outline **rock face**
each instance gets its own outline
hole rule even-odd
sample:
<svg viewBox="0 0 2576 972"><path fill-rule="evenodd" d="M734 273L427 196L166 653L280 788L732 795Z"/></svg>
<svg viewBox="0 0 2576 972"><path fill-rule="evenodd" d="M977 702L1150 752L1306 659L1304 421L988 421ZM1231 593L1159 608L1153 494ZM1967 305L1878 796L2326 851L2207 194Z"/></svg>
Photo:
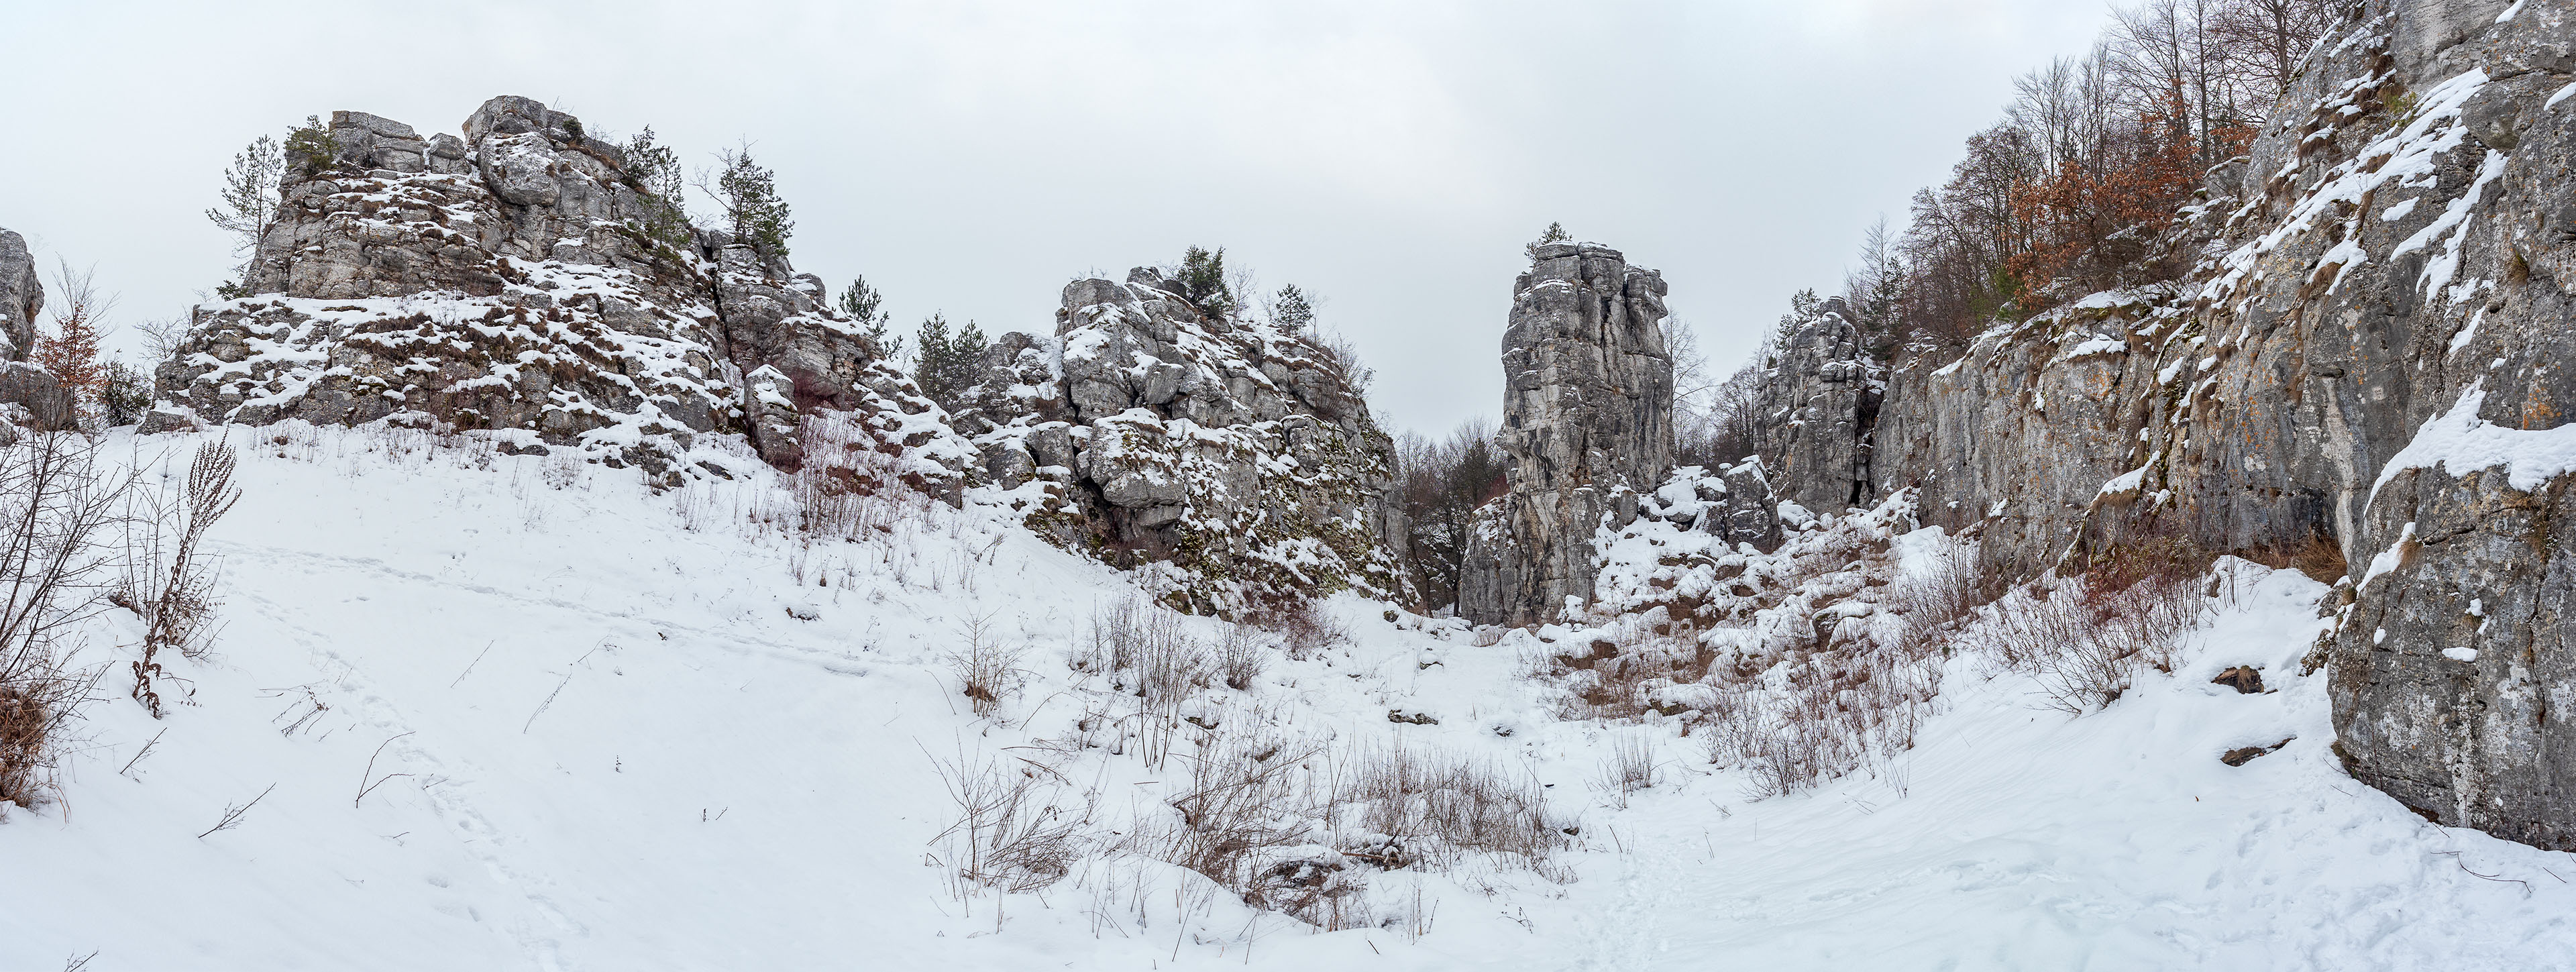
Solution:
<svg viewBox="0 0 2576 972"><path fill-rule="evenodd" d="M1761 386L1764 437L1759 453L1778 469L1777 479L1787 487L1780 497L1817 512L1834 513L1870 502L1874 490L1871 478L1872 436L1886 384L1884 366L1865 352L1842 297L1827 298L1817 312L1784 333L1776 362L1770 363Z"/></svg>
<svg viewBox="0 0 2576 972"><path fill-rule="evenodd" d="M189 341L157 374L161 394L185 413L158 415L147 429L203 420L258 424L289 418L350 425L391 418L487 433L515 448L567 449L604 462L637 464L661 480L723 467L721 455L694 455L700 435L745 434L766 462L793 469L805 458L799 430L804 413L819 408L853 411L870 434L905 454L904 476L953 497L968 448L945 428L937 409L850 323L825 306L822 282L719 233L655 219L661 208L615 146L586 135L580 120L526 98L503 96L483 104L455 135L421 136L408 125L360 112L334 112L328 130L329 156L290 153L279 218L261 237L246 283L253 296L197 307Z"/></svg>
<svg viewBox="0 0 2576 972"><path fill-rule="evenodd" d="M1501 440L1509 494L1479 511L1461 580L1459 613L1479 623L1528 624L1555 618L1569 603L1590 600L1598 570L1597 531L1622 527L1637 516L1637 494L1659 487L1672 467L1673 368L1660 331L1667 287L1658 272L1628 265L1620 252L1594 244L1557 243L1534 247L1532 267L1516 280L1514 305L1502 343L1506 390Z"/></svg>
<svg viewBox="0 0 2576 972"><path fill-rule="evenodd" d="M1203 312L1179 295L1183 288L1154 268L1137 268L1124 282L1081 278L1066 285L1053 337L1006 333L987 350L984 381L958 419L961 430L975 437L992 500L1009 504L1057 542L1122 565L1153 565L1172 574L1172 606L1200 612L1237 612L1273 599L1351 588L1379 596L1411 600L1401 509L1393 495L1395 452L1339 366L1311 337L1264 323Z"/></svg>
<svg viewBox="0 0 2576 972"><path fill-rule="evenodd" d="M2263 552L2320 541L2343 552L2353 581L2321 663L2328 665L2340 754L2351 773L2432 819L2546 847L2576 849L2576 566L2576 342L2567 339L2576 299L2576 0L2373 0L2326 38L2246 161L2218 167L2165 245L2203 258L2176 287L2101 294L1980 338L1964 354L1899 359L1874 436L1876 492L1920 484L1926 521L1985 531L1987 555L2033 568L2084 558L2143 532L2184 537L2211 551Z"/></svg>
<svg viewBox="0 0 2576 972"><path fill-rule="evenodd" d="M1901 360L1893 373L1873 438L1877 496L1915 485L1925 521L1958 529L1977 524L1983 556L2008 573L2028 573L2055 563L2076 543L2095 505L2137 502L2140 490L2122 474L2156 462L2158 450L2141 435L2151 427L2162 435L2171 416L2160 379L2181 380L2165 367L2163 343L2175 340L2184 327L2170 287L2098 295L1977 338L1961 357L1947 363L1930 354ZM2193 345L2183 337L2170 355L2188 356Z"/></svg>
<svg viewBox="0 0 2576 972"><path fill-rule="evenodd" d="M36 322L45 304L44 291L30 249L19 234L0 228L0 444L15 442L20 429L51 431L70 428L75 421L74 400L50 372L26 361L38 338Z"/></svg>
<svg viewBox="0 0 2576 972"><path fill-rule="evenodd" d="M36 325L44 304L44 290L31 252L22 235L0 228L0 360L23 361L34 346L37 334Z"/></svg>

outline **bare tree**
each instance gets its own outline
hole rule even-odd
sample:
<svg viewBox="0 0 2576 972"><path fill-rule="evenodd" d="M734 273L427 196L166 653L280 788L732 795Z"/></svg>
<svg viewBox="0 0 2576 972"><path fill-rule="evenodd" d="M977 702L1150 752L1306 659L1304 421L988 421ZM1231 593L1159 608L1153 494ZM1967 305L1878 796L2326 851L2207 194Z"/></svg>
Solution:
<svg viewBox="0 0 2576 972"><path fill-rule="evenodd" d="M2286 92L2303 60L2321 36L2356 6L2348 0L2230 0L2213 15L2208 28L2226 52L2231 69L2255 84L2255 98L2267 111Z"/></svg>
<svg viewBox="0 0 2576 972"><path fill-rule="evenodd" d="M96 441L74 433L31 433L0 451L0 800L32 807L47 783L58 731L86 698L99 673L73 668L77 626L97 612L107 589L103 574L108 561L98 530L116 520L132 475L106 473L97 468Z"/></svg>

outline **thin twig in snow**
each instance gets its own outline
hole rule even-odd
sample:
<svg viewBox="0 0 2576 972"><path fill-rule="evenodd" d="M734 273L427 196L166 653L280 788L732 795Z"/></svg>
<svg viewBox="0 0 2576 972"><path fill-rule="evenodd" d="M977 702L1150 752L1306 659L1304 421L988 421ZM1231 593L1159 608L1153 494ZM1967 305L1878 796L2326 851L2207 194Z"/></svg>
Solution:
<svg viewBox="0 0 2576 972"><path fill-rule="evenodd" d="M236 827L246 812L262 800L273 790L276 784L272 783L250 802L236 806L228 804L224 815L218 824L197 836L200 840L213 833Z"/></svg>
<svg viewBox="0 0 2576 972"><path fill-rule="evenodd" d="M487 653L496 641L488 642L486 647L478 654L451 684L451 689L457 686L472 670Z"/></svg>
<svg viewBox="0 0 2576 972"><path fill-rule="evenodd" d="M368 782L373 777L372 768L381 751L393 741L415 734L416 730L397 735L384 741L371 756L370 760L361 778L362 787L353 801L353 809L357 807L368 793L394 778L412 776L408 773L396 773Z"/></svg>
<svg viewBox="0 0 2576 972"><path fill-rule="evenodd" d="M153 750L161 736L166 733L166 728L159 732L140 749L119 771L119 775L128 775L130 770L145 756Z"/></svg>

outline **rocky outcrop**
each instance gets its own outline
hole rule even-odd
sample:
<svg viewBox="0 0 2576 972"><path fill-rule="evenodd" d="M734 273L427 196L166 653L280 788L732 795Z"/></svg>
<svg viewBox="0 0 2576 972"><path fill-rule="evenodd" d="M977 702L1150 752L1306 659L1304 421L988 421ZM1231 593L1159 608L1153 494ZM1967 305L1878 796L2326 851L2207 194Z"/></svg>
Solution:
<svg viewBox="0 0 2576 972"><path fill-rule="evenodd" d="M1404 520L1394 495L1394 450L1341 368L1309 335L1193 306L1160 270L1139 267L1123 282L1089 277L1067 284L1052 337L1007 333L988 348L983 382L958 420L980 449L989 500L1009 505L1059 543L1126 566L1148 566L1171 573L1173 606L1192 611L1234 613L1268 601L1345 589L1409 601Z"/></svg>
<svg viewBox="0 0 2576 972"><path fill-rule="evenodd" d="M14 443L22 430L50 431L71 428L76 419L74 398L50 372L27 361L39 338L36 323L45 303L44 291L31 251L20 234L0 228L0 444Z"/></svg>
<svg viewBox="0 0 2576 972"><path fill-rule="evenodd" d="M2181 312L2170 305L2173 288L2152 287L2095 296L1978 337L1963 355L1948 361L1918 350L1895 366L1872 440L1878 477L1871 490L1881 496L1914 485L1925 521L1956 529L1978 528L1983 556L2008 573L2019 575L2054 564L2076 544L2097 503L2138 503L2140 492L2121 476L2159 459L2145 432L2165 432L2171 401L2160 390L2180 377L2165 367L2160 341L2181 332ZM2170 498L2144 497L2152 505Z"/></svg>
<svg viewBox="0 0 2576 972"><path fill-rule="evenodd" d="M1673 368L1660 331L1667 287L1658 272L1628 265L1620 252L1594 244L1555 243L1534 247L1532 266L1515 283L1515 300L1502 343L1506 391L1501 441L1508 495L1479 511L1462 573L1459 614L1480 623L1528 624L1553 619L1569 605L1590 601L1599 566L1596 532L1623 527L1637 516L1639 493L1661 486L1672 467Z"/></svg>
<svg viewBox="0 0 2576 972"><path fill-rule="evenodd" d="M2576 0L2373 0L2325 39L2246 160L2217 168L2164 243L2174 252L2208 254L2176 287L2102 294L1980 337L1963 356L1918 353L1897 363L1874 438L1877 492L1920 484L1926 521L1984 531L1986 555L2033 567L2077 563L2145 532L2187 539L2208 550L2258 552L2324 541L2354 565L2335 630L2317 660L2329 668L2339 753L2351 774L2433 819L2547 847L2576 850L2576 652L2566 607L2576 596L2576 345L2566 338L2576 299Z"/></svg>
<svg viewBox="0 0 2576 972"><path fill-rule="evenodd" d="M1782 330L1775 360L1766 362L1758 406L1764 434L1759 453L1776 466L1779 481L1786 485L1781 497L1817 512L1836 513L1873 499L1871 474L1872 438L1886 384L1884 365L1864 350L1859 330L1851 321L1843 298L1827 298L1815 313Z"/></svg>
<svg viewBox="0 0 2576 972"><path fill-rule="evenodd" d="M30 248L18 233L0 228L0 360L23 361L34 347L37 335L36 323L45 303L44 291Z"/></svg>
<svg viewBox="0 0 2576 972"><path fill-rule="evenodd" d="M766 462L792 469L805 458L799 428L808 410L850 410L871 434L903 455L904 475L931 491L954 496L968 451L936 410L854 325L825 305L822 282L721 233L677 224L616 147L586 134L580 120L523 97L487 101L455 134L421 135L407 125L361 112L334 112L317 154L291 153L278 219L262 236L245 283L252 296L197 307L187 344L157 372L161 394L194 420L259 424L288 418L349 425L393 418L491 435L513 450L568 450L605 463L638 465L659 481L724 469L722 450L698 450L699 436L744 434ZM147 429L186 424L165 411Z"/></svg>

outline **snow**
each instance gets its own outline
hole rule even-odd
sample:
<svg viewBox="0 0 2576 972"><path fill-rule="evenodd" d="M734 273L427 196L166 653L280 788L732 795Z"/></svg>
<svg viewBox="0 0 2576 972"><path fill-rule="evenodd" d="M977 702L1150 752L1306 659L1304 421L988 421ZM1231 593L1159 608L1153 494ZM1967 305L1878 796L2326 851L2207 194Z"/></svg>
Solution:
<svg viewBox="0 0 2576 972"><path fill-rule="evenodd" d="M2159 451L2150 456L2147 462L2138 468L2122 474L2105 483L2098 492L2096 496L2107 496L2134 493L2142 489L2145 474L2154 468L2161 459L2161 452Z"/></svg>
<svg viewBox="0 0 2576 972"><path fill-rule="evenodd" d="M1916 746L1890 766L1792 796L1749 801L1742 775L1712 769L1670 718L1619 725L1556 719L1552 690L1521 675L1545 631L1474 648L1463 627L1346 595L1329 606L1351 639L1305 662L1276 658L1250 691L1211 690L1193 711L1224 719L1265 718L1344 742L1427 746L1532 772L1581 830L1559 883L1522 871L1375 874L1371 898L1392 924L1324 934L1241 905L1190 871L1097 853L1044 893L952 895L936 835L955 817L932 760L1011 757L1064 734L1104 692L1066 666L1096 608L1137 590L1131 575L1052 548L996 510L922 507L896 520L883 540L805 545L762 523L787 497L768 473L654 493L635 475L561 457L505 456L416 432L289 425L233 430L248 498L212 535L225 564L221 637L211 658L172 665L194 690L161 722L146 717L109 675L52 805L0 821L0 968L53 968L96 950L90 969L1210 968L1363 969L2318 968L2563 968L2576 946L2576 897L2561 856L2428 823L2338 769L2323 676L2298 675L2325 588L2299 575L2224 560L2212 617L2171 676L2150 675L2105 711L2075 719L2045 710L2030 679L1953 657ZM1023 688L989 719L970 712L941 663L975 618L1022 649ZM1175 784L1134 756L1088 749L1067 763L1118 812L1152 812ZM1651 748L1661 780L1614 802L1590 785L1617 741ZM195 438L115 435L107 446L164 476ZM121 610L99 619L85 658L123 670L136 629ZM1921 570L1952 540L1930 529L1895 538L1899 560ZM2253 664L2278 691L2248 697L2207 682L2233 664ZM2230 768L2216 754L2286 741L2279 751ZM236 829L197 835L263 791Z"/></svg>
<svg viewBox="0 0 2576 972"><path fill-rule="evenodd" d="M2473 314L2468 322L2450 340L2447 353L2455 354L2469 344L2473 339L2486 312L2485 308L2481 307Z"/></svg>
<svg viewBox="0 0 2576 972"><path fill-rule="evenodd" d="M2204 286L2200 296L2214 300L2226 299L2241 284L2256 278L2261 257L2332 221L2336 242L2316 266L2338 266L2334 286L2371 256L2355 242L2361 237L2358 219L2338 219L2338 206L2355 206L2389 186L2424 189L2433 187L2437 157L2463 144L2469 133L2459 119L2464 106L2490 79L2483 69L2473 68L2426 89L2406 124L2380 136L2328 171L2315 188L2302 195L2269 231L2229 252L2220 262L2224 270ZM2427 262L2418 282L2429 292L2447 285L2456 271L2469 217L2486 184L2500 176L2507 157L2490 150L2471 189L2452 200L2432 223L2393 249L2392 256L2444 241L2443 252ZM2353 78L2342 91L2312 106L2320 111L2385 78ZM2346 43L2374 34L2358 29L2347 36ZM2295 155L2285 163L2284 175L2301 164ZM2327 129L2309 137L2315 139L2331 134Z"/></svg>
<svg viewBox="0 0 2576 972"><path fill-rule="evenodd" d="M2386 462L2372 487L2371 496L2402 471L2413 469L2442 469L2454 477L2463 477L2472 471L2504 466L2511 489L2530 493L2549 480L2576 469L2576 423L2541 429L2515 429L2478 418L2487 398L2482 377L2471 383L2451 409L2426 420L2408 444Z"/></svg>
<svg viewBox="0 0 2576 972"><path fill-rule="evenodd" d="M2570 83L2552 94L2544 104L2544 110L2554 109L2558 103L2576 95L2576 83Z"/></svg>
<svg viewBox="0 0 2576 972"><path fill-rule="evenodd" d="M2478 657L2478 651L2472 648L2464 647L2450 647L2442 650L2441 654L2448 659L2461 662L2475 662Z"/></svg>
<svg viewBox="0 0 2576 972"><path fill-rule="evenodd" d="M2065 351L2060 360L2072 360L2095 355L2127 352L2127 342L2120 338L2105 336L2096 336L2072 346Z"/></svg>

